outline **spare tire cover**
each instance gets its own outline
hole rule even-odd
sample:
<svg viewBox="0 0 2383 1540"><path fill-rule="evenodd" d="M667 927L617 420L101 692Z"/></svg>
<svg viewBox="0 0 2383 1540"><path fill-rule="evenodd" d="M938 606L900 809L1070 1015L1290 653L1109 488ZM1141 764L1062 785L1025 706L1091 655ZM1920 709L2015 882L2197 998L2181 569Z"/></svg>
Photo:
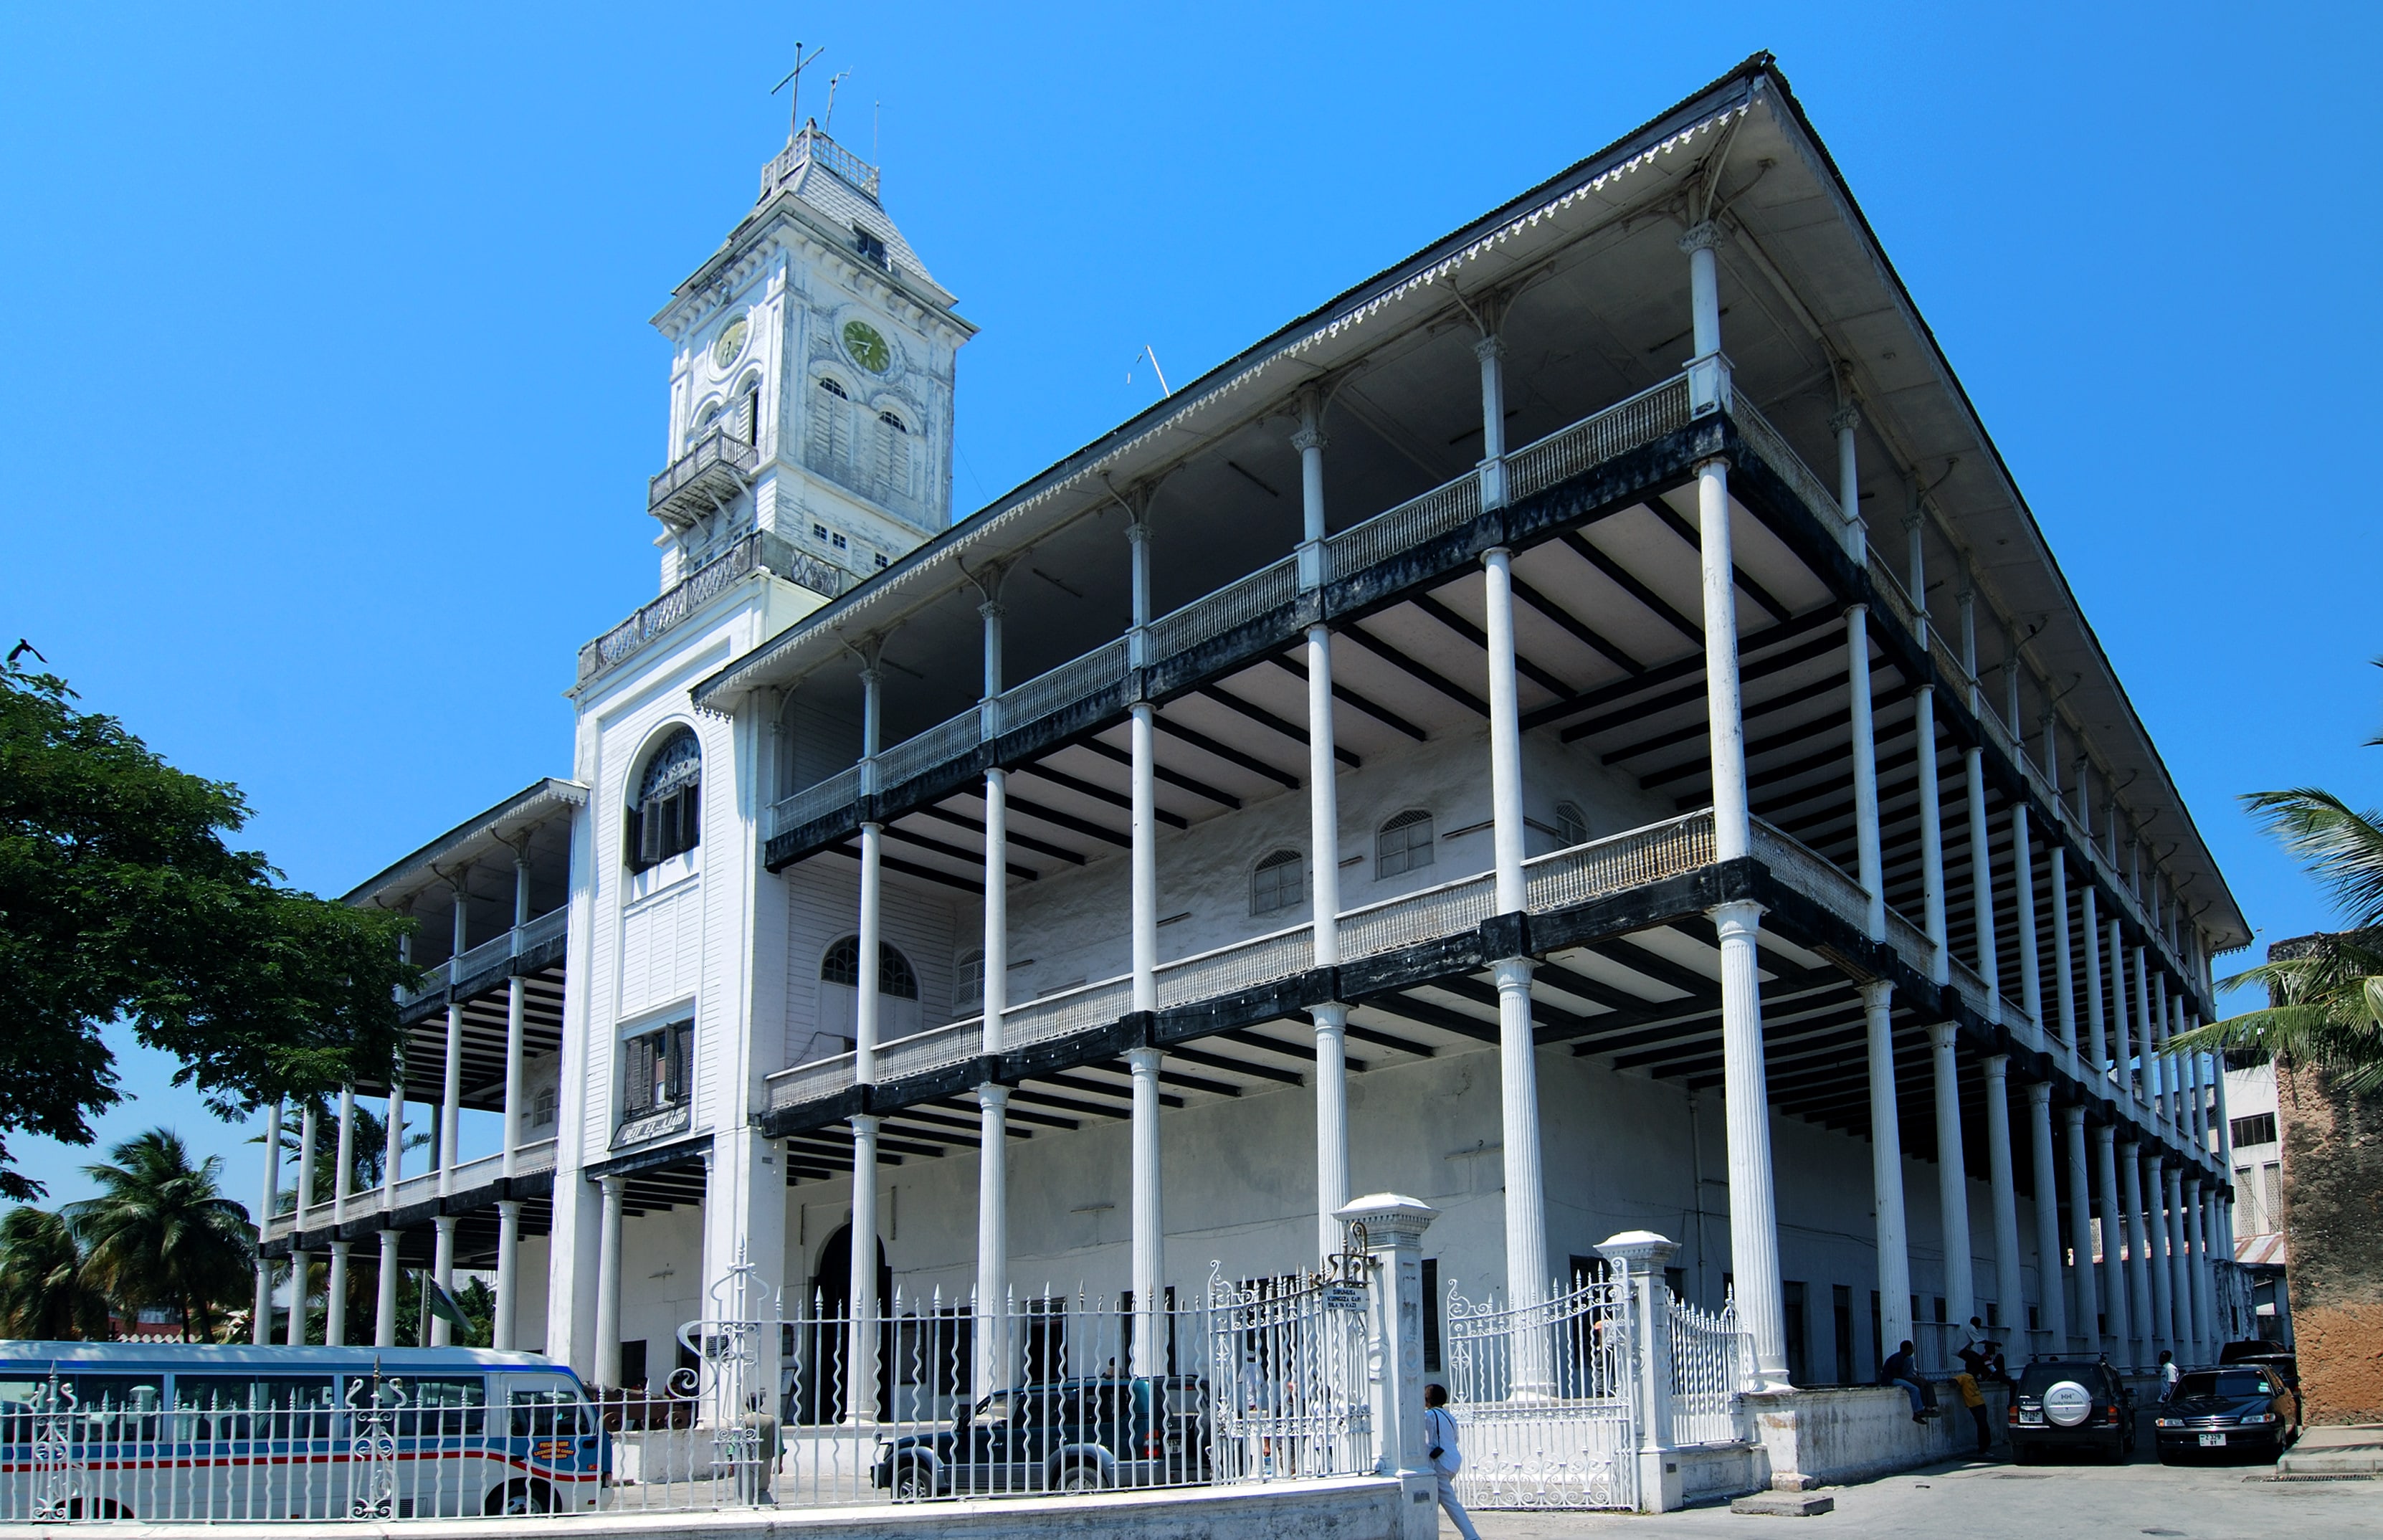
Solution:
<svg viewBox="0 0 2383 1540"><path fill-rule="evenodd" d="M2042 1403L2046 1419L2054 1424L2064 1427L2075 1427L2085 1422L2093 1411L2093 1396L2084 1386L2075 1380L2064 1380L2055 1384L2043 1393Z"/></svg>

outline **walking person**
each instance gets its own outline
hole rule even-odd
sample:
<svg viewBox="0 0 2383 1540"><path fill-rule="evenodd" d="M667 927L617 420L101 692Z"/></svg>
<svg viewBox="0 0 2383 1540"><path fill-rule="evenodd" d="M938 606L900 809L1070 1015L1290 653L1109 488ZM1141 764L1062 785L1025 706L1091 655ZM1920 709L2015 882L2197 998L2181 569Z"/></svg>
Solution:
<svg viewBox="0 0 2383 1540"><path fill-rule="evenodd" d="M1463 1540L1480 1540L1480 1536L1454 1492L1452 1480L1462 1468L1463 1460L1457 1428L1451 1414L1446 1410L1449 1396L1443 1385L1429 1384L1424 1391L1426 1452L1435 1477L1438 1505L1454 1523Z"/></svg>
<svg viewBox="0 0 2383 1540"><path fill-rule="evenodd" d="M2173 1399L2181 1374L2180 1367L2176 1363L2172 1350L2162 1349L2158 1354L2157 1365L2160 1381L2159 1401L2166 1403Z"/></svg>

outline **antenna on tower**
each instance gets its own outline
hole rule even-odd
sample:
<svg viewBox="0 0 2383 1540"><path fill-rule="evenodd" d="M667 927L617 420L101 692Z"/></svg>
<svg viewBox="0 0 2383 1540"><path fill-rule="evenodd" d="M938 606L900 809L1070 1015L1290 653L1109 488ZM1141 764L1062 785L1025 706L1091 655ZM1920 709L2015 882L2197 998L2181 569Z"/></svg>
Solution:
<svg viewBox="0 0 2383 1540"><path fill-rule="evenodd" d="M841 81L849 77L850 71L842 71L832 76L829 88L830 92L827 110L822 127L824 130L832 132L833 113L836 90Z"/></svg>
<svg viewBox="0 0 2383 1540"><path fill-rule="evenodd" d="M872 164L878 163L880 159L879 149L880 130L882 127L882 99L872 102L872 140L870 159Z"/></svg>
<svg viewBox="0 0 2383 1540"><path fill-rule="evenodd" d="M823 45L813 49L808 58L802 54L802 43L797 41L795 46L796 60L795 67L772 90L772 96L791 83L794 89L790 98L789 140L790 144L800 126L799 106L799 74L823 52Z"/></svg>

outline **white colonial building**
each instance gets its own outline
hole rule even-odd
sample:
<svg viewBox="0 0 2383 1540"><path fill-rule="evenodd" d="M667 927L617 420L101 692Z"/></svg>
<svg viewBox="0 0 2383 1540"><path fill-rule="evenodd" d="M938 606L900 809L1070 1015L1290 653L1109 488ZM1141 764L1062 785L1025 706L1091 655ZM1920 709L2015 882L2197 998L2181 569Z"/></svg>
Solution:
<svg viewBox="0 0 2383 1540"><path fill-rule="evenodd" d="M432 1162L393 1148L378 1192L310 1193L266 1247L382 1267L385 1332L396 1264L496 1271L500 1342L542 1349L607 1386L661 1381L678 1330L738 1259L834 1312L903 1294L995 1300L1082 1287L1142 1310L1206 1277L1287 1274L1340 1244L1332 1214L1354 1192L1408 1192L1433 1204L1426 1292L1537 1298L1624 1229L1671 1237L1674 1289L1709 1306L1733 1291L1769 1385L1868 1381L1884 1345L1979 1314L2021 1349L2201 1356L2225 1333L2213 1266L2234 1230L2217 1081L2162 1044L2212 1012L2210 961L2250 932L1993 442L1785 82L1764 58L1295 321L970 517L949 519L956 353L972 332L883 209L877 170L808 128L763 172L759 200L655 318L673 344L666 468L652 480L660 596L579 653L572 766L401 861L352 895L420 918L406 1083L355 1091L439 1107ZM448 1159L461 1108L503 1111L501 1155Z"/></svg>

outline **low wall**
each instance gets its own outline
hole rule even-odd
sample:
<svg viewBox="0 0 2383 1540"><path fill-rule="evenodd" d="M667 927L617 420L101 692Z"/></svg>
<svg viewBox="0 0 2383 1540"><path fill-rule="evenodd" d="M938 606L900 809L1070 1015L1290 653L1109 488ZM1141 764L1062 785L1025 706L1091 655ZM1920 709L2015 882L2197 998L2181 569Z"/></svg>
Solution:
<svg viewBox="0 0 2383 1540"><path fill-rule="evenodd" d="M899 1506L682 1513L615 1513L533 1520L504 1519L332 1523L311 1529L290 1524L109 1525L110 1535L161 1540L290 1540L301 1534L413 1540L910 1540L925 1532L944 1540L1395 1540L1409 1506L1430 1503L1427 1485L1409 1493L1393 1478L1366 1477L1141 1494L1082 1494L1066 1497L950 1501ZM1 1526L0 1530L45 1535L50 1530Z"/></svg>
<svg viewBox="0 0 2383 1540"><path fill-rule="evenodd" d="M1675 1496L1682 1503L1698 1504L1725 1500L1763 1489L1769 1484L1768 1465L1763 1448L1755 1442L1696 1446L1664 1451L1664 1460L1676 1470L1665 1473L1678 1482Z"/></svg>
<svg viewBox="0 0 2383 1540"><path fill-rule="evenodd" d="M1975 1424L1950 1383L1938 1384L1940 1416L1920 1424L1912 1422L1908 1393L1899 1386L1822 1388L1746 1395L1743 1399L1770 1463L1770 1485L1783 1491L1856 1482L1929 1464L1972 1456L1976 1450ZM2007 1392L2003 1386L1985 1386L1990 1426L1999 1439L2006 1420Z"/></svg>

